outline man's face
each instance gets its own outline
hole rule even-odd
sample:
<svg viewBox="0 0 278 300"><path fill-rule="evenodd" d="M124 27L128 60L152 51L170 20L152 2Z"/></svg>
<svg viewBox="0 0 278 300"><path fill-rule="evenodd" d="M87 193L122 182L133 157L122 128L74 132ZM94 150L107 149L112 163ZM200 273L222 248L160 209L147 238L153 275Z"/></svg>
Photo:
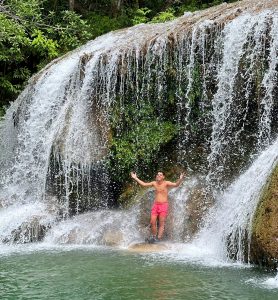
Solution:
<svg viewBox="0 0 278 300"><path fill-rule="evenodd" d="M156 176L156 181L160 181L164 180L165 177L162 172L158 172Z"/></svg>

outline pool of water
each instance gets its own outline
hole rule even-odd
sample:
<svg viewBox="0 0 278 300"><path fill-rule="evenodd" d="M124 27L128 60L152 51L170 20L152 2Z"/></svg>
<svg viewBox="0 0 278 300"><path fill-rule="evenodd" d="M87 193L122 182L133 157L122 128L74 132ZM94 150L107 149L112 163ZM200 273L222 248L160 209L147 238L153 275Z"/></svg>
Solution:
<svg viewBox="0 0 278 300"><path fill-rule="evenodd" d="M253 267L229 264L207 265L203 262L193 262L173 253L135 253L124 249L118 250L105 248L85 247L61 247L25 246L10 248L4 248L0 246L0 299L110 299L185 299L189 300L210 299L257 299L261 299L278 300L278 281L275 274L268 273Z"/></svg>

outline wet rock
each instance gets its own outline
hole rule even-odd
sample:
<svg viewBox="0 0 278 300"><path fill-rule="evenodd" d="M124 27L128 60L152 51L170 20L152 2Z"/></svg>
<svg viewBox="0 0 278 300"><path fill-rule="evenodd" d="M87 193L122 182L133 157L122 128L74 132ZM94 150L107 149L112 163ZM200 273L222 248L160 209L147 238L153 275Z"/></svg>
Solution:
<svg viewBox="0 0 278 300"><path fill-rule="evenodd" d="M261 199L260 201L253 220L253 225L250 254L250 260L251 262L262 266L266 266L272 268L277 268L278 264L278 195L278 165L277 165L269 179L262 193Z"/></svg>
<svg viewBox="0 0 278 300"><path fill-rule="evenodd" d="M46 225L41 223L41 218L36 216L33 216L31 220L27 222L23 222L19 227L11 232L11 234L3 239L2 242L7 243L26 243L42 241L45 235L46 231L50 229L50 224Z"/></svg>
<svg viewBox="0 0 278 300"><path fill-rule="evenodd" d="M66 244L75 244L79 241L80 237L80 235L83 235L83 231L78 227L74 227L68 232L62 235L61 236L57 242L59 243Z"/></svg>

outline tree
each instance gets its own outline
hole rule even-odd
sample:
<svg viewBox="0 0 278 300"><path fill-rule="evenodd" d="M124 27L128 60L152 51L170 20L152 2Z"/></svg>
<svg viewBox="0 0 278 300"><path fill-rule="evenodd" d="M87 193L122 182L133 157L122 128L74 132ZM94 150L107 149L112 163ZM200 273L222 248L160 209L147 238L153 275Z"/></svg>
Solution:
<svg viewBox="0 0 278 300"><path fill-rule="evenodd" d="M69 0L69 10L74 11L75 7L75 0Z"/></svg>
<svg viewBox="0 0 278 300"><path fill-rule="evenodd" d="M0 38L0 106L14 99L22 89L25 83L33 73L37 71L54 58L73 49L82 44L91 38L90 29L86 22L78 15L74 11L64 10L55 13L47 9L46 5L50 5L46 1L36 0L27 0L23 1L13 0L0 0L0 25L1 29Z"/></svg>

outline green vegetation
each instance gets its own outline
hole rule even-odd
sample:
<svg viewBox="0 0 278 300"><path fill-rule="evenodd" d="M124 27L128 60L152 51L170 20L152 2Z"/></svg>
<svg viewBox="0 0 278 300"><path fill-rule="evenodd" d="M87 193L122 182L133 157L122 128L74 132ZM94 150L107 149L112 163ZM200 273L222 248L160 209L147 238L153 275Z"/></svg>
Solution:
<svg viewBox="0 0 278 300"><path fill-rule="evenodd" d="M175 15L175 10L172 8L168 8L166 11L158 13L157 15L152 18L151 23L159 23L163 22L170 21L176 18Z"/></svg>
<svg viewBox="0 0 278 300"><path fill-rule="evenodd" d="M5 109L2 107L0 107L0 121L1 119L4 115L5 113Z"/></svg>
<svg viewBox="0 0 278 300"><path fill-rule="evenodd" d="M0 22L1 32L0 39L0 106L10 101L14 100L32 74L36 72L53 59L79 46L92 37L86 22L78 15L75 12L66 10L54 12L46 9L47 1L35 0L17 1L19 0L8 0L0 2L0 11L1 9Z"/></svg>
<svg viewBox="0 0 278 300"><path fill-rule="evenodd" d="M129 176L130 169L137 170L146 174L144 175L152 174L158 166L153 163L159 164L159 156L166 157L162 153L166 147L170 145L175 138L178 131L178 127L175 121L174 113L175 109L170 109L173 104L170 99L165 99L163 107L160 101L150 101L148 97L140 99L140 102L132 98L132 89L129 96L123 98L119 97L113 106L110 114L111 136L111 147L110 152L109 167L116 181L125 182Z"/></svg>
<svg viewBox="0 0 278 300"><path fill-rule="evenodd" d="M161 122L157 121L146 120L136 124L131 127L129 132L118 138L113 139L111 150L111 168L117 165L117 169L112 173L117 175L117 180L124 181L129 176L129 172L135 167L148 171L154 160L159 154L162 147L174 138L174 137L177 132L176 126L170 122L162 121Z"/></svg>

